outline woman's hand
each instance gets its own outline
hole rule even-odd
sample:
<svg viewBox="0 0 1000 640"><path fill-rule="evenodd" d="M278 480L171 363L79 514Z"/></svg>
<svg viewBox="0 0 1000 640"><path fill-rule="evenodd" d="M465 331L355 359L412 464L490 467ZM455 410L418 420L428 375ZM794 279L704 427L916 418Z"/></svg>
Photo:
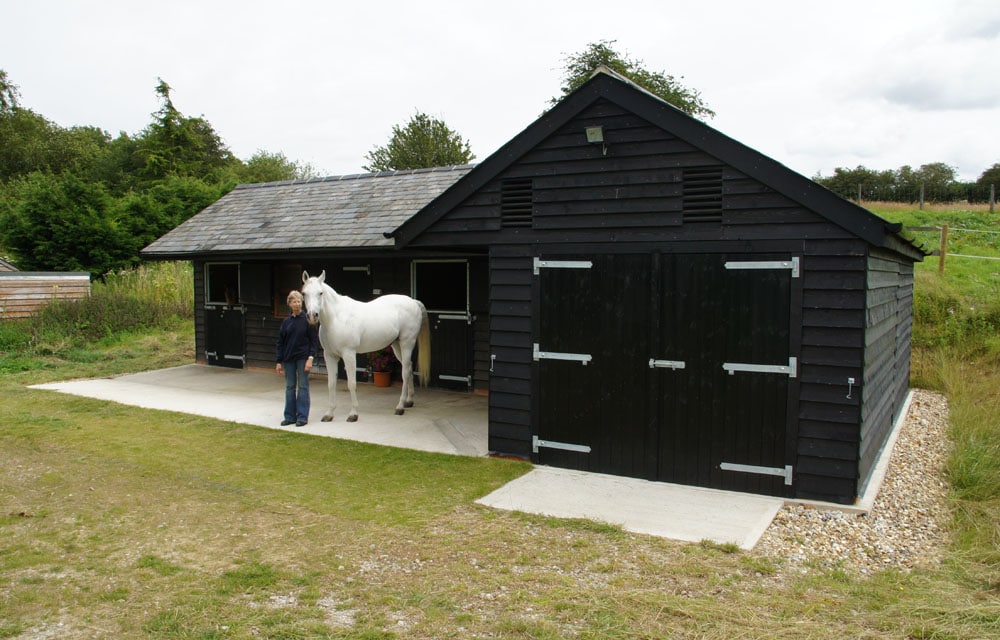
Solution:
<svg viewBox="0 0 1000 640"><path fill-rule="evenodd" d="M281 374L282 372L282 365L279 361L279 363L276 363L276 373Z"/></svg>
<svg viewBox="0 0 1000 640"><path fill-rule="evenodd" d="M313 358L309 357L306 361L305 365L304 366L304 370L307 374L311 370L313 362Z"/></svg>

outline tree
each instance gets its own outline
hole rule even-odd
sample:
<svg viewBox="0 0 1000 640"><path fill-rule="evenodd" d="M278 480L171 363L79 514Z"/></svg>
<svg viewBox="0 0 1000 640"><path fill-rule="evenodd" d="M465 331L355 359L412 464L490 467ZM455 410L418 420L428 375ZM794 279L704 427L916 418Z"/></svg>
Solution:
<svg viewBox="0 0 1000 640"><path fill-rule="evenodd" d="M17 108L19 103L19 92L18 87L9 81L5 70L0 69L0 113L10 112Z"/></svg>
<svg viewBox="0 0 1000 640"><path fill-rule="evenodd" d="M117 201L114 207L114 217L127 233L132 247L125 249L136 252L151 243L218 199L228 191L227 186L208 183L197 177L171 176L157 182L145 191L130 193Z"/></svg>
<svg viewBox="0 0 1000 640"><path fill-rule="evenodd" d="M431 117L418 111L404 127L394 126L392 136L388 144L382 147L377 147L367 154L368 164L364 165L364 169L371 172L415 169L466 164L475 159L468 142L451 129L442 121Z"/></svg>
<svg viewBox="0 0 1000 640"><path fill-rule="evenodd" d="M683 86L675 77L664 72L651 72L644 68L642 61L620 54L612 48L616 41L601 40L597 42L588 44L585 50L565 57L565 74L563 78L562 95L554 97L549 102L553 105L587 81L598 66L603 65L624 76L645 89L688 114L697 117L713 117L715 114L702 99L699 91Z"/></svg>
<svg viewBox="0 0 1000 640"><path fill-rule="evenodd" d="M894 186L894 175L892 171L877 171L860 165L853 169L836 167L832 176L825 178L817 175L814 180L845 198L856 199L860 192L862 199L868 200L881 199L890 199Z"/></svg>
<svg viewBox="0 0 1000 640"><path fill-rule="evenodd" d="M975 185L988 189L990 185L994 185L996 187L1000 187L1000 163L996 163L984 171L977 180Z"/></svg>
<svg viewBox="0 0 1000 640"><path fill-rule="evenodd" d="M161 179L167 176L195 176L205 178L218 178L225 170L240 162L232 154L210 124L202 118L187 117L178 111L170 98L171 87L160 78L156 91L163 101L161 109L153 114L155 119L138 138L138 152L142 161L142 167L139 171L140 176L149 180Z"/></svg>
<svg viewBox="0 0 1000 640"><path fill-rule="evenodd" d="M16 254L18 265L25 270L54 271L87 271L96 277L138 261L136 243L118 224L112 215L113 201L100 184L88 183L69 173L60 176L37 172L20 180L15 188L19 193L15 204L4 217L2 224L4 246Z"/></svg>
<svg viewBox="0 0 1000 640"><path fill-rule="evenodd" d="M300 165L296 162L291 161L282 153L271 153L259 149L250 159L246 161L245 166L239 173L239 180L244 183L272 182L277 181L306 179L316 177L316 172L310 164Z"/></svg>

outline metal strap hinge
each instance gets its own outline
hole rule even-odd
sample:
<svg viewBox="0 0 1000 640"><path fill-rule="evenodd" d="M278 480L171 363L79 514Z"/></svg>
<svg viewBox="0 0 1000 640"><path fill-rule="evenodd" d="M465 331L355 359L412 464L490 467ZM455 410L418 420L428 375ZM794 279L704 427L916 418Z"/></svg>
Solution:
<svg viewBox="0 0 1000 640"><path fill-rule="evenodd" d="M472 383L472 375L463 376L459 376L439 374L438 377L441 381L442 380L465 383L471 387Z"/></svg>
<svg viewBox="0 0 1000 640"><path fill-rule="evenodd" d="M537 276L542 268L582 269L590 269L593 265L592 261L571 261L549 260L542 260L537 257L533 257L533 274Z"/></svg>
<svg viewBox="0 0 1000 640"><path fill-rule="evenodd" d="M784 477L784 485L791 485L793 476L793 465L787 465L783 468L768 467L724 462L720 464L720 469L726 471L730 471L768 475Z"/></svg>
<svg viewBox="0 0 1000 640"><path fill-rule="evenodd" d="M551 359L556 360L574 361L581 362L585 367L592 359L592 355L579 353L568 353L544 351L540 350L538 343L533 343L533 360Z"/></svg>
<svg viewBox="0 0 1000 640"><path fill-rule="evenodd" d="M787 366L783 365L767 365L748 363L736 363L726 362L722 364L723 369L731 375L738 371L746 372L769 373L777 373L786 374L792 378L797 377L797 357L789 357L789 363Z"/></svg>
<svg viewBox="0 0 1000 640"><path fill-rule="evenodd" d="M582 445L544 440L537 437L539 436L532 436L532 449L533 453L538 453L539 448L548 448L571 451L583 453L591 453L591 447L587 445Z"/></svg>
<svg viewBox="0 0 1000 640"><path fill-rule="evenodd" d="M800 277L800 257L793 257L789 260L781 261L727 261L723 266L728 270L759 270L782 269L787 269L791 270L791 277L796 278Z"/></svg>

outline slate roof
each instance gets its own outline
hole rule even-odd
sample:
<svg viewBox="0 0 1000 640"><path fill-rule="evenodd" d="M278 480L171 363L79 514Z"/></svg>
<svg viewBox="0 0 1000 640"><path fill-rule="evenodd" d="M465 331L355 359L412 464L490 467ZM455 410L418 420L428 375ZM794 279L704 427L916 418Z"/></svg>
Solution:
<svg viewBox="0 0 1000 640"><path fill-rule="evenodd" d="M385 237L469 171L472 164L419 170L347 175L307 180L241 185L154 242L140 252L146 258L180 259L221 252L239 253L341 248L391 248L395 241Z"/></svg>

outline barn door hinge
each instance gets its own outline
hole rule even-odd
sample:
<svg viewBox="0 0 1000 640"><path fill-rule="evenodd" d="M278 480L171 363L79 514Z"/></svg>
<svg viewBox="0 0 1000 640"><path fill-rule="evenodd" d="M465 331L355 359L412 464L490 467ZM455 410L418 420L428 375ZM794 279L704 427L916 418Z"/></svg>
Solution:
<svg viewBox="0 0 1000 640"><path fill-rule="evenodd" d="M786 374L791 378L797 377L797 357L789 357L789 365L768 365L748 363L742 363L724 362L721 367L731 375L738 371L746 372L769 373L777 373Z"/></svg>
<svg viewBox="0 0 1000 640"><path fill-rule="evenodd" d="M723 266L728 270L760 270L789 269L791 272L791 277L796 278L800 277L800 257L793 257L789 260L779 261L727 261Z"/></svg>
<svg viewBox="0 0 1000 640"><path fill-rule="evenodd" d="M473 315L470 313L463 314L441 314L437 316L439 320L450 320L463 321L470 325L473 324Z"/></svg>
<svg viewBox="0 0 1000 640"><path fill-rule="evenodd" d="M767 467L724 462L720 464L720 470L769 475L784 477L784 485L791 485L793 476L793 465L785 465L784 468Z"/></svg>
<svg viewBox="0 0 1000 640"><path fill-rule="evenodd" d="M540 448L548 448L585 453L591 453L591 447L587 445L582 445L544 440L537 437L539 436L532 436L532 452L537 454Z"/></svg>
<svg viewBox="0 0 1000 640"><path fill-rule="evenodd" d="M579 353L568 353L544 351L540 350L538 343L533 343L533 360L537 361L545 359L572 361L579 362L585 366L592 360L592 355Z"/></svg>
<svg viewBox="0 0 1000 640"><path fill-rule="evenodd" d="M472 388L473 380L471 375L464 376L460 376L448 375L441 374L437 376L441 380L464 383L467 384L470 389Z"/></svg>
<svg viewBox="0 0 1000 640"><path fill-rule="evenodd" d="M550 260L543 260L537 257L533 257L533 271L534 275L540 274L540 269L545 268L578 269L590 269L594 264L590 261L572 261Z"/></svg>

